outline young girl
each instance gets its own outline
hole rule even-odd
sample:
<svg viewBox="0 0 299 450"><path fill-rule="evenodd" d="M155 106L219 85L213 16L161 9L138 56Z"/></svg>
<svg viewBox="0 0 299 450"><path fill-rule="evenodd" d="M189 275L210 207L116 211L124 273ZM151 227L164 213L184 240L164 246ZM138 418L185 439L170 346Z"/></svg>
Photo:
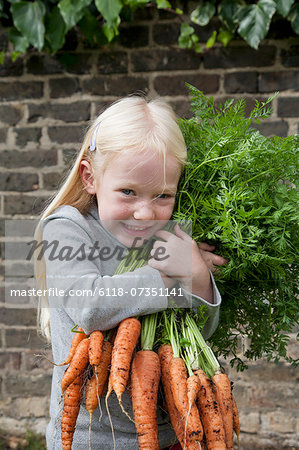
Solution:
<svg viewBox="0 0 299 450"><path fill-rule="evenodd" d="M144 315L163 310L169 306L168 288L180 287L188 306L206 305L208 317L203 334L207 339L217 327L221 299L211 273L215 265L224 264L224 259L212 253L213 248L204 243L200 249L191 238L176 225L173 234L162 229L172 216L178 183L186 158L186 149L183 137L172 109L159 99L148 102L141 97L133 96L115 102L98 117L87 132L82 148L66 181L44 213L35 234L44 244L44 258L36 258L36 277L39 287L44 289L45 295L40 299L39 320L41 331L52 343L54 361L58 364L65 360L73 337L72 328L77 324L89 335L94 329L105 331L117 326L124 318ZM60 434L61 393L60 382L66 367L54 367L53 373L49 424L46 437L48 450L62 449ZM117 449L139 449L135 427L121 410L116 398L112 393L108 401L114 429ZM154 235L160 238L154 245L148 264L139 269L119 275L114 274L127 249L140 246ZM104 401L105 394L101 402L102 417L99 421L99 410L94 413L91 438L92 448L113 449L111 428ZM88 449L88 433L89 415L83 404L80 409L72 449ZM175 443L175 437L165 412L159 407L158 414L160 448L165 448ZM133 417L131 400L127 390L123 396L123 404L128 413Z"/></svg>

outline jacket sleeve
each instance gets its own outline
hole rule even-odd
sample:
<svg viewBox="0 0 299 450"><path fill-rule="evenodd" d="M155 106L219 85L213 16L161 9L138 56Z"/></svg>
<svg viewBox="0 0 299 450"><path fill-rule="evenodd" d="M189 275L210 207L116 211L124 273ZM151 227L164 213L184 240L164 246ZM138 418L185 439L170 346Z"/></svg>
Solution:
<svg viewBox="0 0 299 450"><path fill-rule="evenodd" d="M104 276L96 263L83 253L83 249L91 248L92 242L88 233L80 224L72 220L61 218L45 221L43 228L43 239L48 247L44 254L46 269L47 292L50 308L63 308L75 324L79 324L87 334L96 329L106 330L114 328L123 318L153 313L167 308L168 299L164 290L164 284L159 271L148 266L119 275ZM148 296L143 287L158 289L160 295ZM78 255L70 257L75 248ZM55 245L58 247L54 253Z"/></svg>

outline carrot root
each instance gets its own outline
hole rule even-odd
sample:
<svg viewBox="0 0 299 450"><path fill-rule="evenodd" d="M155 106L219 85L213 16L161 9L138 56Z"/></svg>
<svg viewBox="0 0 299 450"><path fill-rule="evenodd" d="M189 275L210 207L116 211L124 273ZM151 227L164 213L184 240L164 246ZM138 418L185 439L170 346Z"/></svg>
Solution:
<svg viewBox="0 0 299 450"><path fill-rule="evenodd" d="M186 447L189 450L197 450L201 448L200 444L190 440L187 435L185 444L185 434L184 425L179 412L176 407L174 401L171 389L170 383L169 366L170 362L173 357L173 352L172 348L170 344L165 344L160 346L158 350L158 355L160 360L161 368L161 377L165 399L166 405L172 426L175 432L177 438L181 444L182 448Z"/></svg>
<svg viewBox="0 0 299 450"><path fill-rule="evenodd" d="M101 331L98 330L94 331L90 334L89 345L89 361L92 366L100 364L100 360L102 351L102 347L104 339L104 337Z"/></svg>
<svg viewBox="0 0 299 450"><path fill-rule="evenodd" d="M215 374L212 378L215 388L215 392L217 400L222 417L224 428L226 445L229 450L233 449L233 406L232 399L231 384L229 379L225 373L218 373L220 374Z"/></svg>
<svg viewBox="0 0 299 450"><path fill-rule="evenodd" d="M75 430L76 422L80 407L82 392L82 388L84 379L82 373L68 386L65 392L63 410L61 422L61 434L62 446L63 450L71 450L74 432Z"/></svg>
<svg viewBox="0 0 299 450"><path fill-rule="evenodd" d="M121 407L123 411L121 400L121 398L127 384L129 376L130 366L132 355L140 335L141 329L141 325L138 319L134 318L126 318L119 325L112 352L111 367L108 386L107 396L108 398L113 390L116 394ZM129 415L124 411L127 416Z"/></svg>
<svg viewBox="0 0 299 450"><path fill-rule="evenodd" d="M181 358L172 358L170 362L169 371L170 376L171 388L176 406L182 417L185 423L185 428L188 438L197 442L201 442L203 438L203 430L197 406L193 403L190 408L189 405L187 391L187 372L184 360Z"/></svg>
<svg viewBox="0 0 299 450"><path fill-rule="evenodd" d="M197 399L197 404L200 415L205 433L206 443L208 450L226 450L225 436L223 422L220 410L216 398L212 380L210 380L202 370L198 370L194 373L198 376L200 383L200 387Z"/></svg>
<svg viewBox="0 0 299 450"><path fill-rule="evenodd" d="M88 364L89 360L88 352L89 340L88 338L84 338L79 344L76 349L73 357L69 366L65 372L62 379L61 384L61 388L63 394L67 388L80 374L84 372Z"/></svg>
<svg viewBox="0 0 299 450"><path fill-rule="evenodd" d="M237 446L239 450L239 444L240 426L239 417L237 405L234 397L232 393L232 397L233 415L233 428L236 434L237 438Z"/></svg>
<svg viewBox="0 0 299 450"><path fill-rule="evenodd" d="M88 337L84 332L82 328L80 327L79 326L75 333L73 338L72 341L69 353L66 359L63 363L59 364L58 364L52 363L57 366L69 365L75 353L76 349L82 340Z"/></svg>
<svg viewBox="0 0 299 450"><path fill-rule="evenodd" d="M158 355L154 351L148 350L141 350L135 354L132 364L131 380L132 382L132 398L134 418L138 437L139 450L159 450L158 428L157 419L157 403L159 382L161 374L160 363Z"/></svg>

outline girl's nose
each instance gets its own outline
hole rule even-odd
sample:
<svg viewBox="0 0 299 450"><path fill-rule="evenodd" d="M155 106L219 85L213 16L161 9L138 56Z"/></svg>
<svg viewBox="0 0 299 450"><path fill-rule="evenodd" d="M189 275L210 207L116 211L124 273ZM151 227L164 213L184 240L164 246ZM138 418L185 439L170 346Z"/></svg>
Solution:
<svg viewBox="0 0 299 450"><path fill-rule="evenodd" d="M136 207L133 213L133 217L137 220L151 220L155 219L154 207L151 202L144 202L142 203L136 206Z"/></svg>

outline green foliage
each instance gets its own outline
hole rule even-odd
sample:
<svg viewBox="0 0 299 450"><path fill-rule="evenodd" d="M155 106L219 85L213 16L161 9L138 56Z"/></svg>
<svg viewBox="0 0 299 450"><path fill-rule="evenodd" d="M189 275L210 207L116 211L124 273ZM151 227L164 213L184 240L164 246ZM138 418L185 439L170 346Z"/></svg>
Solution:
<svg viewBox="0 0 299 450"><path fill-rule="evenodd" d="M0 450L7 450L13 448L17 448L17 450L45 450L46 446L45 438L39 434L37 434L29 430L27 432L25 438L14 438L14 442L18 447L12 447L9 442L11 436L7 435L4 431L0 430ZM18 442L19 440L19 444L17 444Z"/></svg>
<svg viewBox="0 0 299 450"><path fill-rule="evenodd" d="M20 450L44 450L45 446L45 439L40 435L30 431L27 431L26 436L26 443L25 445L20 447Z"/></svg>
<svg viewBox="0 0 299 450"><path fill-rule="evenodd" d="M283 17L290 22L293 30L297 34L299 34L299 4L295 4L295 0L259 0L255 2L240 0L235 0L205 1L201 0L196 8L190 13L190 21L200 26L208 25L213 17L220 19L221 24L220 28L214 31L217 36L212 34L213 40L220 42L226 47L235 36L240 37L246 41L248 45L257 50L261 41L267 36L272 20L274 20L274 15ZM196 49L192 42L194 40L195 30L194 33L190 34L188 42L183 41L179 41L180 48L192 48ZM211 42L209 39L208 48L210 47Z"/></svg>
<svg viewBox="0 0 299 450"><path fill-rule="evenodd" d="M103 45L114 40L119 34L119 28L122 20L128 20L137 9L146 8L171 11L181 22L181 32L178 42L180 48L194 49L197 53L202 51L196 31L192 24L201 27L211 23L214 18L219 18L220 25L215 27L205 47L210 48L218 41L226 47L234 37L242 38L252 47L257 49L261 40L267 37L270 25L275 18L282 18L290 23L295 34L299 34L299 4L293 0L260 0L256 2L241 0L215 0L209 1L199 0L197 6L188 14L183 12L181 8L175 7L173 0L52 0L0 0L0 20L6 26L11 23L9 38L14 47L13 51L15 56L20 53L25 53L31 46L39 51L45 51L54 54L63 47L68 31L75 28L86 38L91 45ZM185 1L185 5L192 3Z"/></svg>
<svg viewBox="0 0 299 450"><path fill-rule="evenodd" d="M257 49L260 42L266 35L269 29L270 24L271 20L276 8L274 0L259 0L257 4L249 5L240 9L238 13L237 17L240 23L238 29L239 34L248 42L251 47Z"/></svg>
<svg viewBox="0 0 299 450"><path fill-rule="evenodd" d="M40 51L44 45L44 39L45 29L44 25L45 7L41 0L36 0L35 2L31 3L23 1L16 2L11 5L11 11L16 29L18 30L21 35L27 39L28 45L30 44L36 48Z"/></svg>
<svg viewBox="0 0 299 450"><path fill-rule="evenodd" d="M245 367L244 362L237 358L238 336L248 336L251 344L245 353L245 358L256 359L264 355L275 360L286 356L287 335L298 322L298 202L298 136L266 138L253 128L252 123L268 118L271 113L270 104L273 98L263 103L257 102L249 117L245 117L245 103L243 99L226 101L223 105L216 106L213 97L206 97L194 87L189 86L192 97L192 108L194 115L191 119L179 121L187 144L189 163L180 182L175 219L191 219L193 223L192 235L197 242L206 241L216 245L217 252L229 260L228 264L220 269L217 283L223 297L223 303L219 327L212 338L216 352L225 357L231 352L234 356L231 362L241 369Z"/></svg>

